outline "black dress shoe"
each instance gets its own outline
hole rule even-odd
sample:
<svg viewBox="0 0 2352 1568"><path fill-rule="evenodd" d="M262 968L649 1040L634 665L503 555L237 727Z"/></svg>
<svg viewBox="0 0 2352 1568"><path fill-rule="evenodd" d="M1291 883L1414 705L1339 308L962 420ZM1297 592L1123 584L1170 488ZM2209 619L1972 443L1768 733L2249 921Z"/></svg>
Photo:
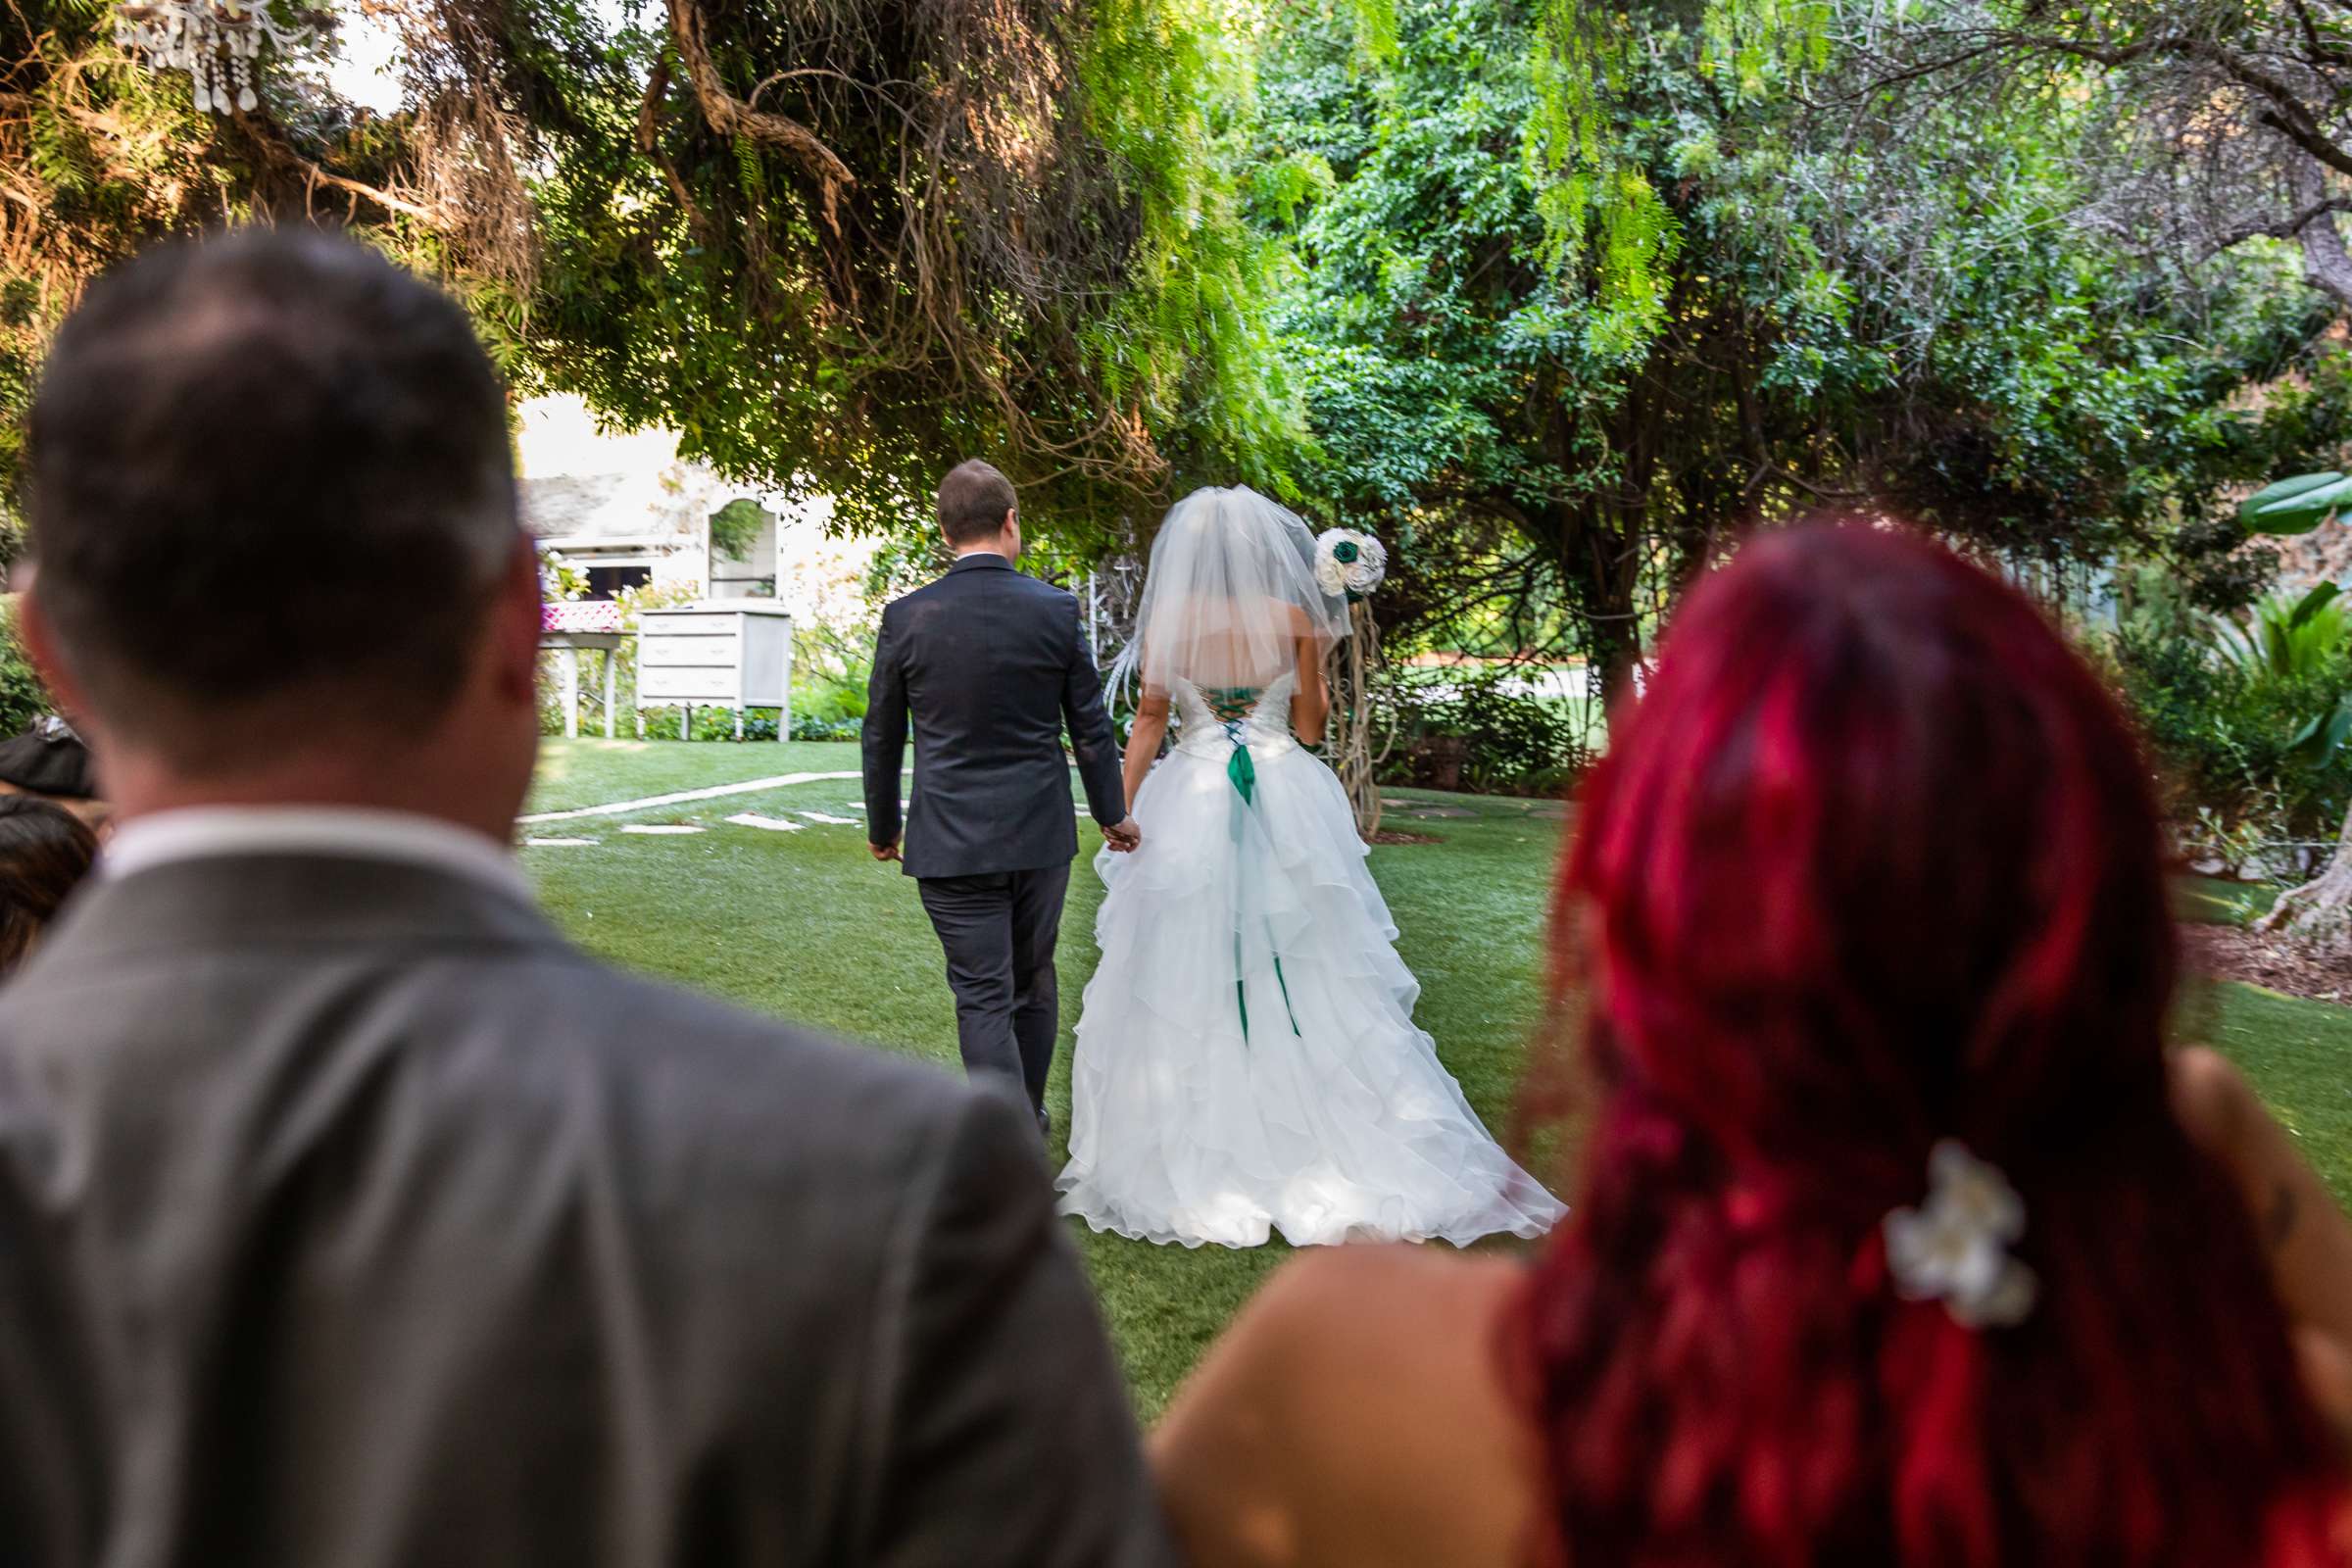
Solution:
<svg viewBox="0 0 2352 1568"><path fill-rule="evenodd" d="M1050 1144L1052 1136L1052 1124L1050 1114L1042 1106L1036 1109L1037 1122L1042 1141Z"/></svg>

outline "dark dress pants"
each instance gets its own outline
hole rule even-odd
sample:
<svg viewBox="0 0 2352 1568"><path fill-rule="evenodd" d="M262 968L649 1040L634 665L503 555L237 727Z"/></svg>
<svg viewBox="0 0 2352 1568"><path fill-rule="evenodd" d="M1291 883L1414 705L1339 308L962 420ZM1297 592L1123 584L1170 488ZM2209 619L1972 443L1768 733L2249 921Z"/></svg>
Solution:
<svg viewBox="0 0 2352 1568"><path fill-rule="evenodd" d="M1058 1028L1055 946L1071 866L1064 862L1037 869L969 876L917 878L921 900L945 949L948 978L956 1000L959 1049L968 1073L978 1082L995 1075L1041 1112Z"/></svg>

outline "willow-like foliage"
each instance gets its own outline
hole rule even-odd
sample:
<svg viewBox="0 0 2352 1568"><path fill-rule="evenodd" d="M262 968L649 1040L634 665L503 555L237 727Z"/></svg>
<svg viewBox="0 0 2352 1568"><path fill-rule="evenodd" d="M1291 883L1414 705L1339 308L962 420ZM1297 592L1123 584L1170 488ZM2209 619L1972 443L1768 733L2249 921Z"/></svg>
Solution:
<svg viewBox="0 0 2352 1568"><path fill-rule="evenodd" d="M90 275L155 236L253 219L349 225L462 291L518 390L577 390L616 425L670 424L685 448L740 481L833 495L846 527L902 524L939 470L961 456L991 456L1022 482L1033 522L1087 538L1130 530L1166 497L1176 461L1209 462L1281 491L1302 438L1299 417L1263 326L1278 252L1242 220L1232 157L1249 87L1248 53L1207 0L660 0L613 31L580 0L378 0L404 41L405 107L389 119L353 111L299 69L269 73L260 110L220 120L193 113L184 82L123 58L98 0L25 0L0 20L0 298L7 301L0 396L21 405L45 336Z"/></svg>

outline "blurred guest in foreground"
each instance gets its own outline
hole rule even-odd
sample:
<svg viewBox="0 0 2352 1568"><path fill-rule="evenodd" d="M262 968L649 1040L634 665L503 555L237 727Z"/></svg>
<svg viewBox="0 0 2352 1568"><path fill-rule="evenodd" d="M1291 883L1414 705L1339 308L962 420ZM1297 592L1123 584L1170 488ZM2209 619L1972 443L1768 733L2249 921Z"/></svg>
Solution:
<svg viewBox="0 0 2352 1568"><path fill-rule="evenodd" d="M89 872L98 842L89 826L61 806L27 795L0 795L0 976L13 971L24 959L68 897Z"/></svg>
<svg viewBox="0 0 2352 1568"><path fill-rule="evenodd" d="M30 419L30 515L39 566L24 623L36 662L92 741L120 824L91 887L0 998L0 1559L38 1565L502 1565L1157 1563L1166 1549L1120 1386L1021 1111L909 1061L846 1048L598 967L543 922L508 844L536 752L537 565L516 514L503 394L460 309L368 250L313 234L250 231L152 254L95 287L56 339Z"/></svg>
<svg viewBox="0 0 2352 1568"><path fill-rule="evenodd" d="M95 829L103 829L109 813L100 794L94 763L80 736L65 718L53 714L42 717L24 732L0 741L0 796L23 796L47 801L66 809Z"/></svg>
<svg viewBox="0 0 2352 1568"><path fill-rule="evenodd" d="M2342 1347L2352 1343L2352 1231L2230 1067L2206 1053L2168 1058L2163 1032L2176 965L2155 813L2136 748L2101 689L2029 602L1915 535L1853 525L1761 538L1692 590L1646 690L1589 785L1554 924L1560 984L1582 977L1595 1097L1583 1125L1584 1195L1536 1269L1378 1250L1301 1261L1267 1291L1208 1360L1162 1428L1158 1456L1180 1538L1198 1564L1935 1565L2302 1565L2333 1560L2344 1500Z"/></svg>

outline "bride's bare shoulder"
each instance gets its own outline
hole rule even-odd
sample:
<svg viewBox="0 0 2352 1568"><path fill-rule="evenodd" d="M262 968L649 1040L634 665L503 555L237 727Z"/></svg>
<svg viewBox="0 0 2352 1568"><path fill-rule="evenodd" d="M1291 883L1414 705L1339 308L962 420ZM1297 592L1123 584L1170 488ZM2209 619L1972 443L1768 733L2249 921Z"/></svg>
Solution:
<svg viewBox="0 0 2352 1568"><path fill-rule="evenodd" d="M1154 1460L1171 1513L1194 1564L1336 1564L1525 1562L1532 1534L1543 1530L1542 1466L1533 1424L1512 1392L1507 1325L1524 1274L1512 1261L1385 1246L1317 1250L1287 1266L1249 1305L1189 1382L1153 1437Z"/></svg>

